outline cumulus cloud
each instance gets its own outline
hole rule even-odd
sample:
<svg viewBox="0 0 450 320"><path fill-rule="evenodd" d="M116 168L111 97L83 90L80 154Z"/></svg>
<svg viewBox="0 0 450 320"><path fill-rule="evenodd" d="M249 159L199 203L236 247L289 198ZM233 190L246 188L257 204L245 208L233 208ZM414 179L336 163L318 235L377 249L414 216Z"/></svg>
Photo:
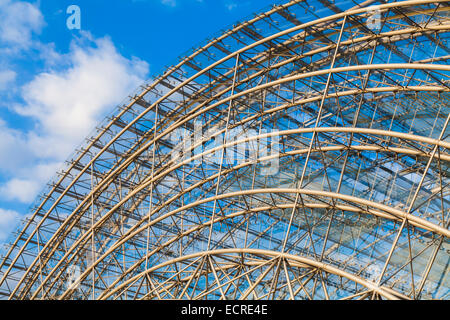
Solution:
<svg viewBox="0 0 450 320"><path fill-rule="evenodd" d="M33 160L36 162L32 163L27 163L22 167L15 170L12 178L0 185L0 194L3 200L14 201L18 201L24 203L31 203L35 198L38 193L43 187L46 182L54 175L56 171L62 167L62 161L52 161L52 159L41 159L36 155Z"/></svg>
<svg viewBox="0 0 450 320"><path fill-rule="evenodd" d="M13 230L17 225L19 221L20 215L20 214L15 211L11 210L5 210L0 208L0 241L5 241Z"/></svg>
<svg viewBox="0 0 450 320"><path fill-rule="evenodd" d="M27 122L23 125L18 121L8 123L0 118L0 201L9 207L17 203L31 203L71 153L83 140L102 117L123 100L147 78L149 67L146 62L134 57L127 58L120 54L109 37L96 38L85 32L81 32L78 38L73 39L69 51L65 53L60 53L54 44L41 42L36 37L45 25L44 19L36 4L23 1L7 0L0 0L0 92L4 97L13 93L6 91L13 87L15 104L8 103L9 112L14 113L14 119L21 118ZM24 84L18 82L17 72L11 67L15 58L33 49L34 57L42 63L42 70L30 81ZM18 212L0 208L0 243L4 241L16 226L21 216ZM165 0L168 6L176 5L175 0Z"/></svg>
<svg viewBox="0 0 450 320"><path fill-rule="evenodd" d="M229 2L231 3L226 3L225 6L227 9L228 10L230 11L236 8L237 7L237 3L233 2Z"/></svg>
<svg viewBox="0 0 450 320"><path fill-rule="evenodd" d="M32 35L35 33L39 33L44 25L44 20L40 11L35 5L28 2L20 1L0 0L0 42L1 42L10 46L26 47L30 45L32 40Z"/></svg>
<svg viewBox="0 0 450 320"><path fill-rule="evenodd" d="M5 90L14 82L17 75L13 70L3 70L5 71L0 71L0 91Z"/></svg>
<svg viewBox="0 0 450 320"><path fill-rule="evenodd" d="M10 128L7 126L6 122L0 119L0 173L4 174L9 172L14 173L28 163L29 159L33 159L33 154L29 147L28 138L27 134L18 130Z"/></svg>
<svg viewBox="0 0 450 320"><path fill-rule="evenodd" d="M167 5L173 7L177 6L176 5L176 0L161 0L162 4Z"/></svg>
<svg viewBox="0 0 450 320"><path fill-rule="evenodd" d="M137 58L125 58L117 50L109 37L95 39L84 33L81 39L74 40L69 53L60 54L52 50L48 59L52 59L52 69L41 73L22 87L21 96L24 103L13 107L15 112L34 121L35 125L33 129L25 132L8 127L0 118L0 167L3 172L15 173L7 180L0 184L0 189L3 199L20 201L26 203L32 202L37 193L50 178L61 164L81 142L108 111L124 99L131 91L139 86L147 76L149 67L147 63Z"/></svg>
<svg viewBox="0 0 450 320"><path fill-rule="evenodd" d="M24 203L30 203L36 196L39 191L62 164L62 161L56 157L49 157L39 151L38 146L34 145L34 139L38 137L36 132L24 132L8 127L5 122L0 120L0 173L4 180L0 184L0 196L2 201L18 201ZM39 137L42 142L46 137Z"/></svg>
<svg viewBox="0 0 450 320"><path fill-rule="evenodd" d="M9 200L17 200L26 203L32 201L36 195L39 190L39 184L37 181L29 179L21 179L13 178L0 188L0 194L5 198Z"/></svg>
<svg viewBox="0 0 450 320"><path fill-rule="evenodd" d="M22 96L26 103L15 107L16 112L21 115L31 117L37 121L40 127L41 133L46 135L46 139L55 137L64 141L64 145L79 142L99 120L99 116L103 114L106 109L110 108L122 100L143 81L148 72L148 64L136 58L128 59L119 54L110 39L106 38L92 40L91 46L83 47L74 42L70 53L65 56L65 60L70 61L69 66L58 71L45 72L38 75L29 83L23 87ZM58 141L49 140L54 145ZM38 135L35 139L40 140Z"/></svg>

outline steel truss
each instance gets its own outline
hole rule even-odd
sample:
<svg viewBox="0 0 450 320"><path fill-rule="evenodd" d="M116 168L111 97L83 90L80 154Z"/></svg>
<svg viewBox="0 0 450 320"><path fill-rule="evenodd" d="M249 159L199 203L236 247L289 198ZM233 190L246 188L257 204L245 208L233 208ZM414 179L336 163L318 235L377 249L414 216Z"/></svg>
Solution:
<svg viewBox="0 0 450 320"><path fill-rule="evenodd" d="M270 9L234 27L197 48L144 87L103 121L33 205L33 209L6 249L0 265L0 296L6 299L448 299L450 294L450 229L450 139L449 1L357 2L293 1ZM279 141L278 152L249 158L240 146L257 141L271 141L270 150L275 150L274 141ZM188 150L180 160L173 156L177 146L170 137L182 130L187 134ZM264 174L270 160L278 159L276 174ZM241 152L242 162L228 159L229 152ZM237 131L244 135L232 140L230 134ZM219 145L215 143L220 135L225 139ZM198 140L197 123L202 125Z"/></svg>

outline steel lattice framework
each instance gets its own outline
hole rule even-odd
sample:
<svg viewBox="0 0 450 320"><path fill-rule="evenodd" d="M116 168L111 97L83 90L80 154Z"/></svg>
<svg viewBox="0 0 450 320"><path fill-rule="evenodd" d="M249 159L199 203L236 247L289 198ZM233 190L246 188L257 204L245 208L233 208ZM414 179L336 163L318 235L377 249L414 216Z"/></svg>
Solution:
<svg viewBox="0 0 450 320"><path fill-rule="evenodd" d="M364 2L292 1L272 8L206 42L150 82L105 120L67 164L67 168L48 186L9 245L0 266L0 296L11 299L449 299L450 227L450 130L449 1L411 1L384 3L370 0ZM275 150L274 141L278 141L277 154L271 153L236 162L225 156L232 150L239 153L239 146L266 139L270 150ZM179 162L173 155L177 147L168 136L181 129L189 135L188 151L201 147L201 153L185 153ZM228 138L231 132L257 132L255 137L239 139ZM279 170L274 174L261 174L276 156ZM195 122L202 124L201 139L197 139ZM213 135L204 133L214 127Z"/></svg>

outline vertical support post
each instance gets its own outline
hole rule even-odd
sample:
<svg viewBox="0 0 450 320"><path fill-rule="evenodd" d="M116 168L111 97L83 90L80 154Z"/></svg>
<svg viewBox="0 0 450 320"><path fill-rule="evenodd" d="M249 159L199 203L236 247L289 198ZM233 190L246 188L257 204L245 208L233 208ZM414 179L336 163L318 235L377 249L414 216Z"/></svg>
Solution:
<svg viewBox="0 0 450 320"><path fill-rule="evenodd" d="M328 74L327 82L325 88L321 101L314 127L315 128L317 127L321 119L324 102L328 92L332 74L331 69L333 69L340 44L345 25L346 23L347 15L345 15L343 20L342 25L334 53L330 66L330 71ZM302 187L304 178L308 164L313 145L316 138L316 131L313 132L307 155L300 180L296 188L299 189ZM284 253L292 224L295 211L296 211L299 198L299 193L296 193L296 195L290 218L289 224L286 233L282 248L282 252ZM314 246L312 242L312 237L310 237L313 250L315 252Z"/></svg>
<svg viewBox="0 0 450 320"><path fill-rule="evenodd" d="M230 98L228 109L226 121L224 137L223 141L223 145L225 145L227 140L228 128L233 102L233 97L235 88L236 78L239 60L240 54L239 56L239 52L236 56L236 60L234 70L233 80L231 90L231 100ZM221 155L219 169L216 186L215 195L217 197L220 185L221 174L222 170L225 151L223 147L221 150ZM209 229L209 233L207 246L207 250L210 250L210 246L212 234L213 224L215 218L215 214L217 203L217 198L214 202L212 214L211 219L211 223Z"/></svg>

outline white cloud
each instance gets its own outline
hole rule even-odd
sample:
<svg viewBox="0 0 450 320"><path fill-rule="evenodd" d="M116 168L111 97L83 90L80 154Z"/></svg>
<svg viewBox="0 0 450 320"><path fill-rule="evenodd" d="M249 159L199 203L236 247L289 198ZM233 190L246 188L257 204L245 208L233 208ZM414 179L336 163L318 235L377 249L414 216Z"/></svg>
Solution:
<svg viewBox="0 0 450 320"><path fill-rule="evenodd" d="M225 7L230 11L236 8L237 7L237 3L232 2L230 3L225 4Z"/></svg>
<svg viewBox="0 0 450 320"><path fill-rule="evenodd" d="M39 33L44 25L44 19L39 9L35 5L28 2L20 1L0 0L0 41L8 45L12 45L20 47L28 47L31 43L33 33Z"/></svg>
<svg viewBox="0 0 450 320"><path fill-rule="evenodd" d="M39 191L43 186L52 176L61 165L61 161L55 160L38 151L38 147L33 143L37 133L31 132L24 132L10 128L0 118L0 173L5 177L7 177L6 181L0 182L0 196L2 201L18 201L24 203L30 203L36 196Z"/></svg>
<svg viewBox="0 0 450 320"><path fill-rule="evenodd" d="M28 143L27 134L15 129L9 128L5 122L0 119L0 169L3 173L10 172L14 174L21 168L34 158L33 154L29 147Z"/></svg>
<svg viewBox="0 0 450 320"><path fill-rule="evenodd" d="M5 71L0 71L0 91L5 90L14 82L17 75L16 72L15 72L11 70L3 70Z"/></svg>
<svg viewBox="0 0 450 320"><path fill-rule="evenodd" d="M129 93L143 82L148 73L148 64L136 58L127 59L118 52L109 38L94 39L88 34L83 34L82 38L73 41L69 54L60 54L51 49L49 57L52 61L52 70L38 74L33 80L23 86L21 92L25 103L12 108L20 115L29 118L35 122L35 128L26 132L10 128L0 118L0 167L2 171L12 174L7 181L0 183L0 191L5 199L28 203L32 201L46 181L50 179L61 164L82 141L105 114L126 98Z"/></svg>
<svg viewBox="0 0 450 320"><path fill-rule="evenodd" d="M20 179L14 178L10 180L4 185L0 187L0 193L4 199L13 200L17 200L24 203L27 203L32 201L38 192L40 187L38 181L27 179Z"/></svg>
<svg viewBox="0 0 450 320"><path fill-rule="evenodd" d="M38 193L56 172L56 171L62 167L62 162L58 161L44 160L36 159L36 163L29 164L16 170L14 177L1 185L0 186L0 192L2 200L17 201L24 203L31 203L36 197Z"/></svg>
<svg viewBox="0 0 450 320"><path fill-rule="evenodd" d="M162 4L167 5L173 7L175 7L177 3L176 4L176 0L161 0Z"/></svg>
<svg viewBox="0 0 450 320"><path fill-rule="evenodd" d="M110 39L104 38L92 41L91 47L83 47L73 42L71 52L64 57L70 61L69 67L58 71L41 73L23 87L22 94L26 104L15 108L18 113L24 116L30 116L37 120L43 133L49 138L54 137L64 140L65 144L69 142L76 143L89 133L106 109L110 108L122 100L134 89L142 83L148 72L148 63L135 58L130 60L125 58L118 53ZM53 144L58 142L50 140Z"/></svg>
<svg viewBox="0 0 450 320"><path fill-rule="evenodd" d="M10 210L5 210L0 208L0 241L5 241L13 230L17 225L19 221L20 215L20 214L14 211Z"/></svg>
<svg viewBox="0 0 450 320"><path fill-rule="evenodd" d="M10 112L17 112L16 116L22 116L30 125L12 127L0 118L0 198L1 202L20 203L31 203L38 193L62 165L63 162L82 141L106 113L122 101L148 77L149 66L146 62L134 57L128 58L121 55L108 37L94 38L88 33L82 32L80 38L73 40L68 53L60 53L53 43L43 43L33 37L41 31L45 23L37 5L22 1L0 0L0 90L5 94L14 83L17 105L9 106ZM16 82L17 73L9 67L11 60L30 49L34 50L35 57L43 62L45 72L40 72L29 82L19 87ZM0 208L0 243L4 241L17 224L20 217L18 212ZM166 1L168 5L175 5L175 0Z"/></svg>

